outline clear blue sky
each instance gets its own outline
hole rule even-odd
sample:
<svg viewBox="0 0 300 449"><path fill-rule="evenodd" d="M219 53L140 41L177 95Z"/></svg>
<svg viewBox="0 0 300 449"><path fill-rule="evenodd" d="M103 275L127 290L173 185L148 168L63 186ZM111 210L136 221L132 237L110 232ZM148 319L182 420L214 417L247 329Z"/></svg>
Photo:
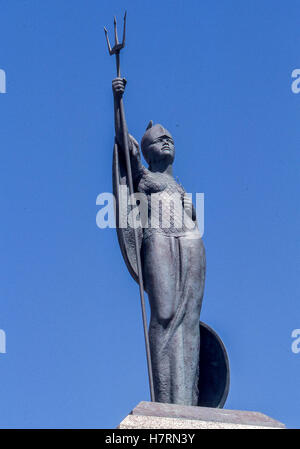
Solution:
<svg viewBox="0 0 300 449"><path fill-rule="evenodd" d="M111 163L114 132L111 81L115 74L115 60L108 56L103 29L104 24L112 31L112 21L115 14L121 19L126 6L128 13L127 46L121 57L122 74L128 79L125 103L129 131L140 141L149 119L163 124L173 133L177 152L174 171L188 192L205 192L205 232L203 237L207 253L207 281L201 318L219 333L227 347L231 366L231 386L226 408L262 411L292 427L300 427L300 355L291 351L291 331L300 327L299 253L299 190L300 96L291 92L291 71L300 67L299 1L267 0L112 1L90 0L1 0L0 5L0 66L7 74L7 94L0 94L1 190L1 237L0 326L7 334L7 354L0 354L0 427L114 428L140 400L149 400L146 366L138 289L127 271L119 250L115 230L96 228L96 198L99 193L111 191Z"/></svg>

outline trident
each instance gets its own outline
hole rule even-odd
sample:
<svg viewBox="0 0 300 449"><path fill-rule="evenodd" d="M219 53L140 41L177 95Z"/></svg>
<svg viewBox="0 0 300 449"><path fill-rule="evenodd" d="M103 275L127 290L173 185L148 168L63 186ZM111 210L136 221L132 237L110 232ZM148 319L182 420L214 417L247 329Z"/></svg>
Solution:
<svg viewBox="0 0 300 449"><path fill-rule="evenodd" d="M149 382L151 401L154 403L155 399L153 381L152 367L150 349L148 332L147 327L147 319L145 305L144 291L142 271L140 251L139 250L137 229L134 226L134 234L136 254L139 288L141 303L143 325L147 360ZM124 111L123 99L121 97L119 107L123 141L127 173L128 176L129 192L131 196L134 192L130 156L128 141L128 134ZM118 40L117 29L117 22L114 16L114 23L115 45L111 48L107 30L104 26L104 30L110 55L116 54L116 59L117 77L121 78L120 67L120 51L125 45L126 17L126 13L125 11L124 19L123 38L120 44Z"/></svg>

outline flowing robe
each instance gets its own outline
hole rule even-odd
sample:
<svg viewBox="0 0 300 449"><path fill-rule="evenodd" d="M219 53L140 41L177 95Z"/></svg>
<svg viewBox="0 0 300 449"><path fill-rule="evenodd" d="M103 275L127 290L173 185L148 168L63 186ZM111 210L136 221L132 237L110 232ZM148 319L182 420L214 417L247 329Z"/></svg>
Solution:
<svg viewBox="0 0 300 449"><path fill-rule="evenodd" d="M149 330L149 335L155 394L155 400L159 402L192 405L198 405L198 387L200 342L199 321L205 281L205 249L196 222L193 229L185 225L183 202L185 191L170 175L159 173L153 173L142 165L138 155L132 158L132 169L135 191L144 193L147 197L148 209L149 227L143 230L141 254L144 284L148 295L151 311ZM170 195L180 199L181 209L174 206L175 202L170 204ZM156 203L151 200L153 193L160 207L153 207ZM170 225L166 226L168 220Z"/></svg>

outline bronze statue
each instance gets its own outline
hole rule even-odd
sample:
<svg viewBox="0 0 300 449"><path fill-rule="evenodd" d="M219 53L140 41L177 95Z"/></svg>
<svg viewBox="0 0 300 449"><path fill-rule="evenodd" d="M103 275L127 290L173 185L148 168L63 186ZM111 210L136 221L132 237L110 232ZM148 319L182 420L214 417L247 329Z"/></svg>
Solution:
<svg viewBox="0 0 300 449"><path fill-rule="evenodd" d="M142 164L139 146L135 138L128 134L122 99L127 81L121 77L119 54L125 43L125 23L124 28L123 42L119 45L115 22L116 45L111 49L106 30L106 35L110 54L116 54L117 66L117 76L112 83L114 100L115 138L113 170L113 183L116 200L116 219L119 242L124 259L131 274L139 284L141 298L150 385L151 399L159 402L195 405L222 406L227 396L229 378L226 351L217 335L203 323L199 327L199 321L204 289L206 264L204 247L197 224L195 210L189 197L185 193L184 188L174 179L173 170L175 147L172 135L161 125L150 122L141 141L141 149L148 168ZM141 194L138 201L146 203L148 222L138 228L127 223L127 227L119 227L121 210L120 203L120 186L128 188L130 194ZM148 337L144 298L144 289L148 295L151 311Z"/></svg>

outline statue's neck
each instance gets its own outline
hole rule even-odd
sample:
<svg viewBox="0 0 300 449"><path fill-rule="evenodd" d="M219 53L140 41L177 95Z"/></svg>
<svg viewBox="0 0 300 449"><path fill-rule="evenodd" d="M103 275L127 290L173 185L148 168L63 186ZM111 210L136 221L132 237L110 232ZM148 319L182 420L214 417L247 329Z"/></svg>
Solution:
<svg viewBox="0 0 300 449"><path fill-rule="evenodd" d="M166 174L173 177L173 171L172 164L169 164L165 166L160 163L159 164L151 163L150 167L149 168L151 172L156 173L161 173Z"/></svg>

